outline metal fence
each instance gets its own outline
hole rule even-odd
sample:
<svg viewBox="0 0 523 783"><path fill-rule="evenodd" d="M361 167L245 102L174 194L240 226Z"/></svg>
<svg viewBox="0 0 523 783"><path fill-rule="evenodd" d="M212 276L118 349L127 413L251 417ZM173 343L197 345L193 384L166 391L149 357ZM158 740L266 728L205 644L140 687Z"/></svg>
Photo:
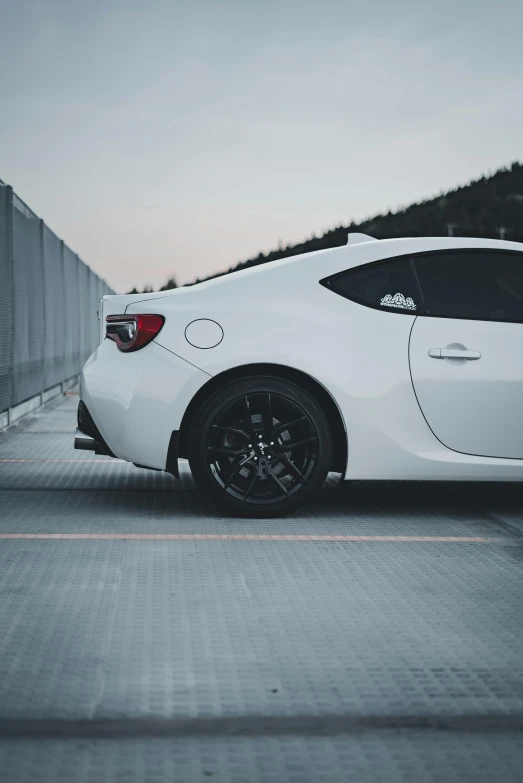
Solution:
<svg viewBox="0 0 523 783"><path fill-rule="evenodd" d="M97 304L102 296L114 292L22 202L9 186L0 181L0 413L37 395L78 374L83 364L99 342Z"/></svg>

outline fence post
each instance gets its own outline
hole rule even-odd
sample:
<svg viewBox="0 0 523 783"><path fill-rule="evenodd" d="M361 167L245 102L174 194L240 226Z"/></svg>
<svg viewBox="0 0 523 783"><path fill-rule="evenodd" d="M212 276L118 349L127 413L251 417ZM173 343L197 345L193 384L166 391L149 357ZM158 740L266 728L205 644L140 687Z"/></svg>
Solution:
<svg viewBox="0 0 523 783"><path fill-rule="evenodd" d="M44 221L40 217L39 222L40 261L42 273L42 288L43 310L42 329L43 333L42 356L42 375L41 388L42 392L46 390L46 362L48 355L48 320L46 316L48 303L46 299L46 276L44 238Z"/></svg>
<svg viewBox="0 0 523 783"><path fill-rule="evenodd" d="M6 312L6 323L11 326L8 330L7 363L9 368L8 373L8 408L12 407L14 399L14 362L15 322L13 309L14 297L14 195L12 186L6 185L6 242L8 270L7 286L8 290Z"/></svg>

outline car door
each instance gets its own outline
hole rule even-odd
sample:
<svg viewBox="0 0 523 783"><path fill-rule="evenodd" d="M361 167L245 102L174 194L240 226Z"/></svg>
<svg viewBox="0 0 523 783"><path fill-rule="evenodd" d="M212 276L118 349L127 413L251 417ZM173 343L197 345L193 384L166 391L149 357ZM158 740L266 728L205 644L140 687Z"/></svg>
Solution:
<svg viewBox="0 0 523 783"><path fill-rule="evenodd" d="M431 430L444 445L456 451L473 455L523 459L523 253L502 251L464 250L422 254L411 257L424 301L424 312L415 321L410 337L409 354L413 386L421 409Z"/></svg>

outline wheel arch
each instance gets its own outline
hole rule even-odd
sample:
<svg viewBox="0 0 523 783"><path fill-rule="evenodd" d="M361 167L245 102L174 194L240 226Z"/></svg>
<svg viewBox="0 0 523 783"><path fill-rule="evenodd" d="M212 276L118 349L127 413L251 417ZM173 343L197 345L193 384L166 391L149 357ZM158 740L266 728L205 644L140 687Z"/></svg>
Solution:
<svg viewBox="0 0 523 783"><path fill-rule="evenodd" d="M196 392L186 409L181 422L177 444L178 456L187 458L189 433L191 424L204 401L218 389L236 380L259 374L272 376L295 383L310 393L322 408L328 420L332 435L333 443L333 458L331 470L345 474L348 457L348 439L343 418L337 403L330 393L321 383L305 372L284 365L265 363L255 363L236 367L226 370L211 378Z"/></svg>

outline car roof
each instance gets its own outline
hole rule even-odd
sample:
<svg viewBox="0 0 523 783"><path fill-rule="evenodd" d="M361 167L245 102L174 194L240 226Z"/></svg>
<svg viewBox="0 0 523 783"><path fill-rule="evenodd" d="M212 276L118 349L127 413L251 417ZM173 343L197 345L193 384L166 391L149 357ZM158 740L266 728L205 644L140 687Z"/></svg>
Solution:
<svg viewBox="0 0 523 783"><path fill-rule="evenodd" d="M359 234L355 241L351 241L351 234L346 245L283 258L222 275L190 286L153 294L129 297L129 305L154 298L203 296L220 297L222 286L228 286L222 293L228 297L236 295L234 288L238 288L238 294L268 296L285 293L298 295L300 290L316 286L321 279L358 266L405 255L438 250L479 249L509 250L523 252L523 243L481 238L431 237L398 238L379 240Z"/></svg>
<svg viewBox="0 0 523 783"><path fill-rule="evenodd" d="M250 282L257 285L272 277L282 277L295 278L298 271L304 279L310 276L316 280L356 266L399 256L437 250L480 249L509 250L523 252L523 243L481 238L433 237L398 238L379 240L370 238L358 239L355 243L351 242L349 234L349 241L346 245L283 258L240 270L198 284L193 288L202 290L236 283L240 285Z"/></svg>

